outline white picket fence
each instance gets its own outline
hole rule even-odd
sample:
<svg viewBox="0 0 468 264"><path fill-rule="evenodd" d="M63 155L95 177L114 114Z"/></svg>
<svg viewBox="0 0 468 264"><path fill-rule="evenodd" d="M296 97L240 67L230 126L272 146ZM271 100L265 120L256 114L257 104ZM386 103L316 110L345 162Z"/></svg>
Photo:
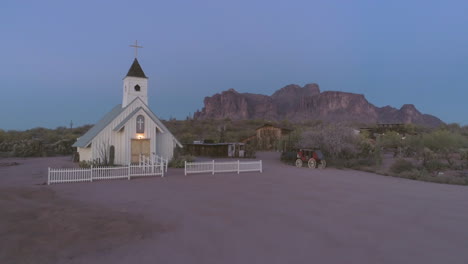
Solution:
<svg viewBox="0 0 468 264"><path fill-rule="evenodd" d="M151 153L149 157L144 155L140 154L139 161L140 166L154 165L159 164L163 164L164 168L165 168L165 172L167 172L168 164L168 159L166 159L162 157L157 155L153 152L154 153Z"/></svg>
<svg viewBox="0 0 468 264"><path fill-rule="evenodd" d="M131 177L152 176L159 176L164 177L164 173L167 168L164 163L162 163L151 165L131 165L115 167L95 167L91 166L91 168L48 168L48 177L47 184L49 185L55 183L84 182L98 180L121 179L131 179Z"/></svg>
<svg viewBox="0 0 468 264"><path fill-rule="evenodd" d="M223 172L237 172L238 174L241 172L253 172L257 171L262 172L262 161L243 161L219 162L215 162L214 160L207 162L185 162L185 167L184 174L186 175L192 173L211 173L213 174Z"/></svg>

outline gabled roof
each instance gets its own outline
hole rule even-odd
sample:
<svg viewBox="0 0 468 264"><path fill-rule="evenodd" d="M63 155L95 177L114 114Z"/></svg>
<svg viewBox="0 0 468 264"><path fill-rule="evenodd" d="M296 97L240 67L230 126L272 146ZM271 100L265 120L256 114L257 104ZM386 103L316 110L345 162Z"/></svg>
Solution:
<svg viewBox="0 0 468 264"><path fill-rule="evenodd" d="M131 66L126 76L129 77L134 77L147 78L144 73L137 59L135 58L132 65Z"/></svg>
<svg viewBox="0 0 468 264"><path fill-rule="evenodd" d="M72 146L75 147L86 147L91 143L92 139L96 136L124 110L126 108L122 108L121 104L120 104L116 106L108 113L97 123L74 143Z"/></svg>
<svg viewBox="0 0 468 264"><path fill-rule="evenodd" d="M166 132L159 126L158 121L159 121L154 115L150 114L147 110L140 106L133 111L121 122L112 130L116 132L121 130L129 120L141 110L143 110L156 124L159 130L163 131L161 132Z"/></svg>
<svg viewBox="0 0 468 264"><path fill-rule="evenodd" d="M138 96L129 104L124 108L120 104L116 106L107 114L95 125L89 130L72 145L74 147L87 147L96 136L120 114L135 101L139 100L144 103ZM114 131L119 131L127 122L131 117L135 115L138 111L142 109L156 124L160 130L164 133L168 133L172 136L176 143L179 147L183 147L181 143L177 140L167 128L151 110L140 106L133 111L121 122L114 128Z"/></svg>
<svg viewBox="0 0 468 264"><path fill-rule="evenodd" d="M142 110L155 122L157 127L161 130L162 133L169 133L173 138L179 147L183 147L181 143L177 140L167 128L153 112L149 109L148 110L145 108L140 106L133 111L121 122L112 130L116 132L121 130L129 120L141 110Z"/></svg>

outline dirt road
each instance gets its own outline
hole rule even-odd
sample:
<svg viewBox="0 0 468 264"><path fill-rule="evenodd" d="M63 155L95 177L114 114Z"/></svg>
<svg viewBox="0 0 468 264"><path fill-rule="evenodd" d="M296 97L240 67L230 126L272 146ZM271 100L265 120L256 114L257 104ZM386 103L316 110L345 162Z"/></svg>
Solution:
<svg viewBox="0 0 468 264"><path fill-rule="evenodd" d="M464 263L468 263L468 187L420 182L349 170L297 168L279 163L277 153L259 153L258 158L264 161L264 173L234 173L183 176L183 169L170 169L167 177L108 181L47 186L38 184L45 182L47 166L70 166L67 158L14 160L21 165L0 168L0 263L229 263Z"/></svg>

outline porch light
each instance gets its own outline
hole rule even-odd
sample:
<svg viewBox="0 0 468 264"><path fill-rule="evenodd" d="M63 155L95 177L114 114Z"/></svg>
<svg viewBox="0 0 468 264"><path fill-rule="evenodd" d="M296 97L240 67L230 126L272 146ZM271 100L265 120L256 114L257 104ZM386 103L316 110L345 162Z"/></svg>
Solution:
<svg viewBox="0 0 468 264"><path fill-rule="evenodd" d="M137 139L144 139L144 134L140 133L137 134Z"/></svg>

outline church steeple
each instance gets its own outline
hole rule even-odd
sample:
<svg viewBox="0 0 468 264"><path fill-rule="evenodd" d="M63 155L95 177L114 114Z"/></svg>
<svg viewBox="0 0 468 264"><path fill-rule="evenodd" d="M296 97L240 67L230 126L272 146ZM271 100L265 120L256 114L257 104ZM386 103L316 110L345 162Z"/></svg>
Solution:
<svg viewBox="0 0 468 264"><path fill-rule="evenodd" d="M137 59L138 58L135 58L132 65L131 66L126 76L127 77L134 77L147 78L144 73L144 72L141 67Z"/></svg>
<svg viewBox="0 0 468 264"><path fill-rule="evenodd" d="M140 98L145 104L148 104L147 92L148 86L148 78L145 74L137 59L135 58L126 76L123 80L123 96L122 107L126 107L130 103L136 98Z"/></svg>

